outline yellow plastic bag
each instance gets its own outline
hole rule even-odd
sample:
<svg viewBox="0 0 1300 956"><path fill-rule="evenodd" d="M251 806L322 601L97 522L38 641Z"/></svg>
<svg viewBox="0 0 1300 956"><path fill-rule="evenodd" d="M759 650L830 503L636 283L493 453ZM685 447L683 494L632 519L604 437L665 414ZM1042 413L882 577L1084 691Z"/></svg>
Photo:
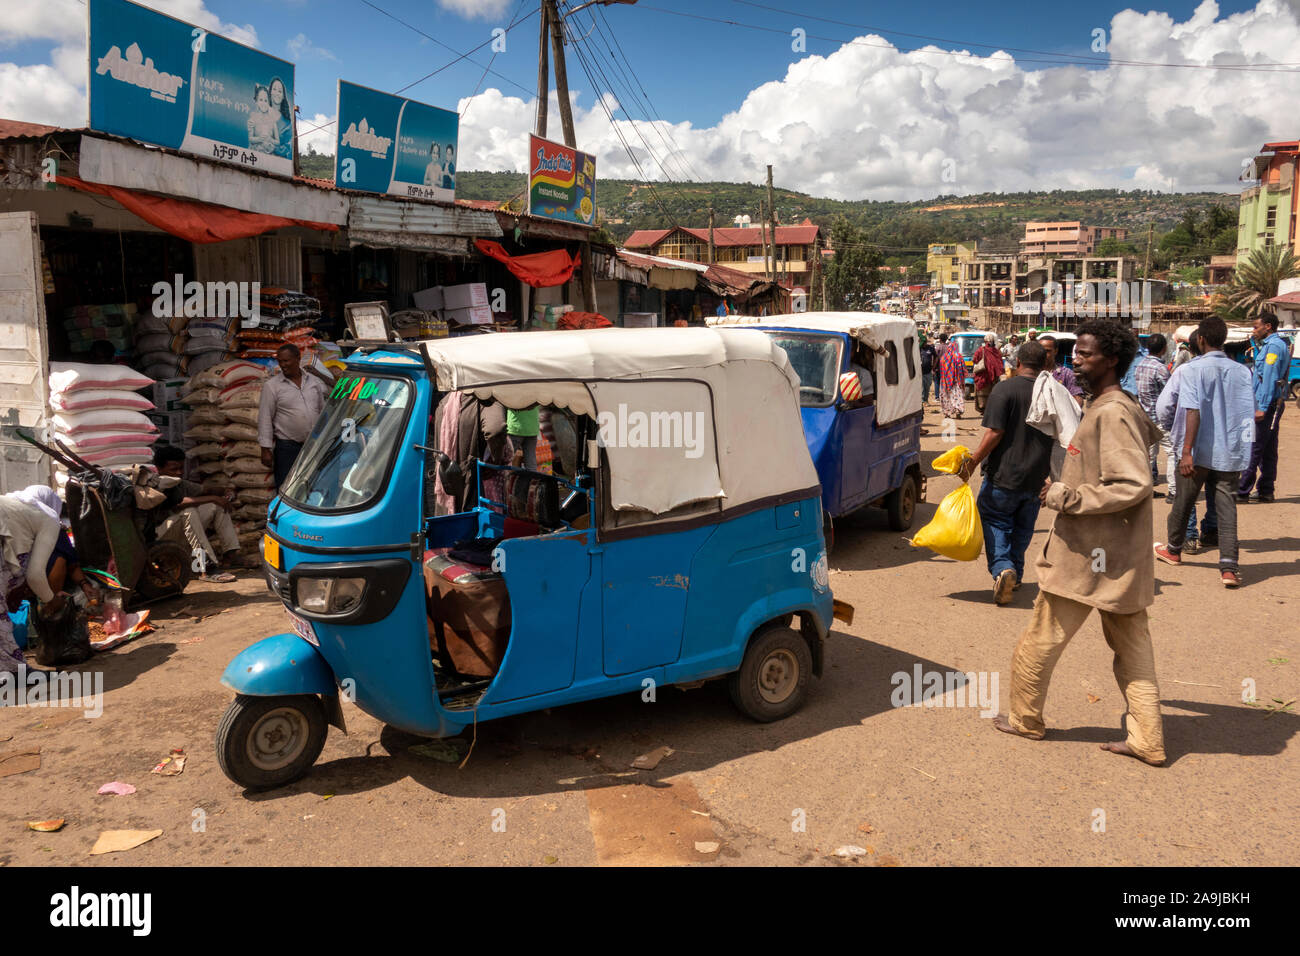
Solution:
<svg viewBox="0 0 1300 956"><path fill-rule="evenodd" d="M943 499L933 519L911 539L911 546L928 548L942 555L964 561L972 561L980 556L983 546L982 526L977 510L975 496L969 484L964 482ZM947 473L956 473L962 462L970 453L966 447L959 445L933 460L932 465L936 470Z"/></svg>

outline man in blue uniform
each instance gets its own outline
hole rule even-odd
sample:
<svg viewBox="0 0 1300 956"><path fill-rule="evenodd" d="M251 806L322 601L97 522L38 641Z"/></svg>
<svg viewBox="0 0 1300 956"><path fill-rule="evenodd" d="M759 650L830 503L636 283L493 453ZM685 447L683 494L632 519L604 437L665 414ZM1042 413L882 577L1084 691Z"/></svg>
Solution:
<svg viewBox="0 0 1300 956"><path fill-rule="evenodd" d="M1284 393L1288 380L1290 361L1290 346L1278 332L1278 320L1274 314L1264 313L1255 319L1252 337L1256 341L1253 382L1256 427L1249 465L1242 472L1237 495L1239 501L1257 500L1261 502L1273 502L1278 462L1278 440L1280 421L1285 404ZM1250 495L1258 472L1258 485L1255 496Z"/></svg>

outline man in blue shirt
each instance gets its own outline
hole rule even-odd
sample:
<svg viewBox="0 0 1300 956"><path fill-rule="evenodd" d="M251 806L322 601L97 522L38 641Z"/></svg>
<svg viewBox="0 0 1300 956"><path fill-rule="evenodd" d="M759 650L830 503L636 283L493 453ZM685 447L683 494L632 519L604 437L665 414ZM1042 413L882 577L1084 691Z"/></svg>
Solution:
<svg viewBox="0 0 1300 956"><path fill-rule="evenodd" d="M1174 566L1180 566L1188 516L1203 485L1215 499L1218 527L1220 577L1224 587L1237 588L1242 580L1238 563L1236 500L1233 493L1240 481L1240 472L1249 462L1255 427L1255 410L1249 371L1222 352L1227 335L1226 322L1214 316L1201 323L1197 331L1204 354L1180 370L1178 408L1185 413L1180 453L1176 495L1167 523L1168 544L1154 547L1158 560Z"/></svg>
<svg viewBox="0 0 1300 956"><path fill-rule="evenodd" d="M1266 312L1255 319L1252 337L1256 341L1253 377L1256 429L1248 466L1243 470L1237 496L1239 501L1255 500L1273 503L1278 461L1278 440L1280 421L1285 404L1283 395L1288 381L1290 362L1290 346L1278 332L1278 321L1275 315ZM1253 500L1250 495L1258 473L1257 495Z"/></svg>

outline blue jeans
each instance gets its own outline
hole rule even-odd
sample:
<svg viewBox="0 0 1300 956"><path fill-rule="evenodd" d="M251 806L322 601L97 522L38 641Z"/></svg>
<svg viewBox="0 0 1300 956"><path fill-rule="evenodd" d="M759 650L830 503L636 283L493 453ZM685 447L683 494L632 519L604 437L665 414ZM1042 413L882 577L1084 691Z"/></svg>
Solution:
<svg viewBox="0 0 1300 956"><path fill-rule="evenodd" d="M922 372L923 403L928 403L931 389L934 383L934 374L931 372Z"/></svg>
<svg viewBox="0 0 1300 956"><path fill-rule="evenodd" d="M1195 505L1189 513L1186 534L1187 538L1198 540L1206 535L1218 535L1218 522L1215 496L1207 492L1205 514L1200 526L1200 532L1198 536Z"/></svg>
<svg viewBox="0 0 1300 956"><path fill-rule="evenodd" d="M998 487L986 477L976 501L983 528L987 564L990 573L995 579L1005 569L1014 569L1018 581L1024 577L1024 556L1031 541L1035 523L1040 509L1040 502L1037 492L1011 491Z"/></svg>

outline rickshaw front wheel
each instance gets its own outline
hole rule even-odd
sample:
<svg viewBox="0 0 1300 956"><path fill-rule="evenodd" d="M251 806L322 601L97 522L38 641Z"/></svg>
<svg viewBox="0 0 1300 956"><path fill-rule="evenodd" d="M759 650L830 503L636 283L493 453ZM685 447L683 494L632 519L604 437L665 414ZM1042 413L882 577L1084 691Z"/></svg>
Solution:
<svg viewBox="0 0 1300 956"><path fill-rule="evenodd" d="M804 701L812 668L812 654L807 642L799 632L790 627L775 623L760 629L750 641L739 670L730 676L728 684L732 701L743 714L758 722L771 722L788 716L799 709Z"/></svg>
<svg viewBox="0 0 1300 956"><path fill-rule="evenodd" d="M322 751L328 730L328 724L319 698L313 695L266 697L238 695L227 710L217 730L216 745L219 766L229 779L249 790L266 790L286 785L304 776Z"/></svg>

